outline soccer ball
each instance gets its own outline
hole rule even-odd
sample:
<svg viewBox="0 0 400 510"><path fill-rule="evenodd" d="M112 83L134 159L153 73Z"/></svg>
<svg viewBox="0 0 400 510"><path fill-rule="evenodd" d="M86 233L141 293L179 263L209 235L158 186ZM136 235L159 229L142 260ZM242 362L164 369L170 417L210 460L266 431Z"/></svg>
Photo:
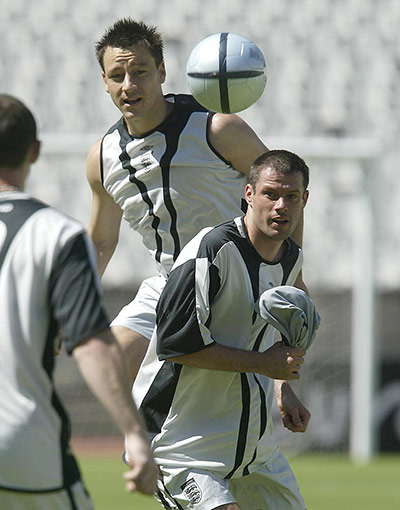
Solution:
<svg viewBox="0 0 400 510"><path fill-rule="evenodd" d="M243 111L255 103L263 93L266 83L266 68L264 56L256 44L243 36L233 33L218 33L209 36L203 40L192 50L187 63L187 84L192 94L199 103L210 110L223 113L233 113Z"/></svg>

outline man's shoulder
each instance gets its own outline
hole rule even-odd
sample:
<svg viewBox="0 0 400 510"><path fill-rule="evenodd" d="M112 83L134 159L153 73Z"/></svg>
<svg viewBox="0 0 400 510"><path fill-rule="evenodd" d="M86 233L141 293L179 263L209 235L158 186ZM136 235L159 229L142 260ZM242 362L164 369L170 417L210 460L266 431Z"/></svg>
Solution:
<svg viewBox="0 0 400 510"><path fill-rule="evenodd" d="M34 197L24 193L18 199L8 201L12 207L14 215L21 221L27 221L30 217L33 223L37 223L41 230L46 231L50 234L50 233L58 230L74 232L76 233L85 231L83 224L76 219L53 206Z"/></svg>
<svg viewBox="0 0 400 510"><path fill-rule="evenodd" d="M112 124L106 132L103 137L103 139L108 135L113 133L117 131L121 133L128 133L125 124L123 116L121 116L117 121Z"/></svg>
<svg viewBox="0 0 400 510"><path fill-rule="evenodd" d="M173 103L178 109L182 109L195 112L203 112L207 113L209 110L199 104L193 96L189 94L173 94L171 93L164 96L167 101Z"/></svg>
<svg viewBox="0 0 400 510"><path fill-rule="evenodd" d="M26 246L36 246L37 253L45 252L50 248L52 249L66 244L70 239L75 238L78 234L82 234L86 231L81 223L65 214L57 209L24 193L16 197L0 201L0 223L5 226L3 229L5 233L2 253L1 257L4 257L9 247L14 241L18 233L19 241Z"/></svg>
<svg viewBox="0 0 400 510"><path fill-rule="evenodd" d="M3 214L7 216L11 213L15 211L15 215L16 214L21 217L23 216L27 217L38 210L50 207L49 205L45 203L40 200L35 198L24 192L14 195L6 196L0 200L0 214Z"/></svg>
<svg viewBox="0 0 400 510"><path fill-rule="evenodd" d="M214 258L223 247L229 243L235 242L236 239L240 237L235 220L230 220L219 224L211 228L204 229L200 233L201 238L200 240L198 252L199 256L206 256Z"/></svg>

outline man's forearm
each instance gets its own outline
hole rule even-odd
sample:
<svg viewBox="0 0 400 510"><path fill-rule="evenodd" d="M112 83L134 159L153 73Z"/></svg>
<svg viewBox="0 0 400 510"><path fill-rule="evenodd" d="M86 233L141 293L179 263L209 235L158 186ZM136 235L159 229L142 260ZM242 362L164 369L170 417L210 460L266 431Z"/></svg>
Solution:
<svg viewBox="0 0 400 510"><path fill-rule="evenodd" d="M261 368L260 364L259 353L233 348L216 343L208 347L197 352L173 358L170 358L171 361L188 366L196 368L235 372L257 372Z"/></svg>
<svg viewBox="0 0 400 510"><path fill-rule="evenodd" d="M109 242L102 243L94 242L96 250L97 256L97 269L100 276L104 276L103 275L115 251L117 245L116 243L111 245Z"/></svg>
<svg viewBox="0 0 400 510"><path fill-rule="evenodd" d="M282 342L278 342L270 348L263 352L252 351L233 348L216 343L202 350L189 354L170 358L171 361L194 368L235 372L258 373L276 379L298 379L300 367L303 362L303 357L306 351L302 349L298 349L285 346Z"/></svg>
<svg viewBox="0 0 400 510"><path fill-rule="evenodd" d="M144 425L133 401L130 390L131 383L127 375L127 371L118 346L111 332L107 330L79 345L72 351L84 378L91 390L112 416L116 424L124 434L142 432Z"/></svg>

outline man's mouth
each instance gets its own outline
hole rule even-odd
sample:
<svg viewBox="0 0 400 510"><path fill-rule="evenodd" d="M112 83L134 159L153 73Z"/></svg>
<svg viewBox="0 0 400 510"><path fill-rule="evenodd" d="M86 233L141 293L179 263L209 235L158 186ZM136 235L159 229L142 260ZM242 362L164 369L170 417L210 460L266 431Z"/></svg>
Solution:
<svg viewBox="0 0 400 510"><path fill-rule="evenodd" d="M125 105L132 106L134 106L138 104L141 100L141 98L136 98L134 99L125 99L123 100Z"/></svg>
<svg viewBox="0 0 400 510"><path fill-rule="evenodd" d="M271 222L276 224L281 225L288 223L288 219L280 217L276 217L271 219Z"/></svg>

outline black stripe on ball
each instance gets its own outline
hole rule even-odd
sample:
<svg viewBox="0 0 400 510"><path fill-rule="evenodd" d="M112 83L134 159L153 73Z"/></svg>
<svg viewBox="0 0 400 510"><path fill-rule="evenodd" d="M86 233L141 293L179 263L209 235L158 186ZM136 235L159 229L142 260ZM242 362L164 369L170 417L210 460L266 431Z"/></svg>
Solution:
<svg viewBox="0 0 400 510"><path fill-rule="evenodd" d="M223 113L230 113L229 99L228 90L228 80L226 76L227 72L226 69L227 57L227 45L228 33L220 33L219 52L219 85L220 95L221 109Z"/></svg>
<svg viewBox="0 0 400 510"><path fill-rule="evenodd" d="M236 71L226 72L223 74L220 72L191 72L187 73L188 77L207 79L227 79L250 78L259 76L264 74L264 71L258 70L244 70L242 71Z"/></svg>

